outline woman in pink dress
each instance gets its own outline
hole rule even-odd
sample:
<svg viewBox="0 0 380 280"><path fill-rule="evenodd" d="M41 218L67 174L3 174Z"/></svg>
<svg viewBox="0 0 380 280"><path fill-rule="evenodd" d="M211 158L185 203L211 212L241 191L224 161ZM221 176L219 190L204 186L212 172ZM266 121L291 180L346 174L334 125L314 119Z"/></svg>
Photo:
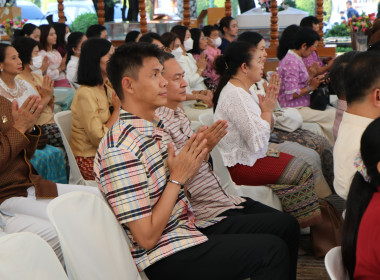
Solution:
<svg viewBox="0 0 380 280"><path fill-rule="evenodd" d="M41 47L40 54L44 57L48 57L49 65L46 74L50 76L54 82L54 87L71 87L66 77L65 73L66 65L62 58L61 54L56 50L55 46L57 42L57 35L55 30L53 26L47 25L42 25L39 27L41 31L40 43Z"/></svg>

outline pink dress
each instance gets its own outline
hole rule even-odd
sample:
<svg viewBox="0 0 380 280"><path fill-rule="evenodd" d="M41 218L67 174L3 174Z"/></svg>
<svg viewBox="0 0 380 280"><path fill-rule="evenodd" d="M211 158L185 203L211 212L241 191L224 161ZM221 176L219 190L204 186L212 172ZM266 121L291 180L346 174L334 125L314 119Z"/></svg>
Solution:
<svg viewBox="0 0 380 280"><path fill-rule="evenodd" d="M53 50L48 52L44 50L40 50L40 55L43 57L47 56L49 59L49 65L47 71L47 75L48 75L55 81L59 80L64 79L66 78L64 73L63 72L59 73L59 68L61 64L62 58L60 54L57 50L53 49Z"/></svg>
<svg viewBox="0 0 380 280"><path fill-rule="evenodd" d="M305 58L302 58L303 61L306 66L306 67L310 67L316 62L317 62L319 67L323 67L325 65L319 57L316 51L315 50L312 54Z"/></svg>

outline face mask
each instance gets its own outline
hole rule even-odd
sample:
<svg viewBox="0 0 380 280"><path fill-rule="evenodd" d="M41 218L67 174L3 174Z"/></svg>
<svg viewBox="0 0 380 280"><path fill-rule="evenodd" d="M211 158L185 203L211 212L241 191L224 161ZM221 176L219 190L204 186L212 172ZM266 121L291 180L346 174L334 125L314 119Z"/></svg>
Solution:
<svg viewBox="0 0 380 280"><path fill-rule="evenodd" d="M188 51L192 49L193 49L193 40L192 38L188 38L185 42L184 40L184 47L186 51Z"/></svg>
<svg viewBox="0 0 380 280"><path fill-rule="evenodd" d="M43 57L41 55L37 55L39 56L32 57L32 64L30 64L30 67L32 70L33 71L40 69L42 65Z"/></svg>
<svg viewBox="0 0 380 280"><path fill-rule="evenodd" d="M67 44L68 40L68 36L69 37L71 33L69 32L70 33L66 33L65 36L65 41Z"/></svg>
<svg viewBox="0 0 380 280"><path fill-rule="evenodd" d="M212 41L212 45L216 48L217 48L221 45L222 41L220 37L219 37L215 39L211 39Z"/></svg>
<svg viewBox="0 0 380 280"><path fill-rule="evenodd" d="M178 47L178 48L171 51L171 54L174 55L175 59L178 60L180 59L183 52L182 48L180 47Z"/></svg>

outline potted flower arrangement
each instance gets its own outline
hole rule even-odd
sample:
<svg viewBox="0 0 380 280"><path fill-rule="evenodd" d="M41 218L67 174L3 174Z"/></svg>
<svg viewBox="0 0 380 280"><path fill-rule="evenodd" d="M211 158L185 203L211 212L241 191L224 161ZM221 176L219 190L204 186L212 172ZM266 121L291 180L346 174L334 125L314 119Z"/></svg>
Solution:
<svg viewBox="0 0 380 280"><path fill-rule="evenodd" d="M24 25L27 21L27 19L22 20L20 16L19 17L12 19L7 19L1 23L0 29L1 27L10 38L13 38L14 34L14 31L17 29L22 29Z"/></svg>
<svg viewBox="0 0 380 280"><path fill-rule="evenodd" d="M367 48L367 38L366 31L372 28L373 22L374 22L376 18L375 13L369 14L367 15L364 13L358 17L353 16L353 17L348 19L348 21L343 21L343 25L344 24L351 35L352 45L353 50L365 51Z"/></svg>

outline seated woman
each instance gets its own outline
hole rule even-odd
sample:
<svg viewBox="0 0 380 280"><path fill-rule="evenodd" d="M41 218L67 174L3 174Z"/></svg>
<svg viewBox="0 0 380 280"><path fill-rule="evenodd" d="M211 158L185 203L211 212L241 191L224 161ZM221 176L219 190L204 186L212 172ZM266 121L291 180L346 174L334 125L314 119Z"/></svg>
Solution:
<svg viewBox="0 0 380 280"><path fill-rule="evenodd" d="M177 35L181 43L182 54L178 57L177 61L181 66L185 73L185 79L188 84L187 94L187 100L201 100L209 106L207 107L212 107L212 94L210 90L208 90L204 82L203 74L206 69L207 63L207 59L206 55L201 55L196 61L191 53L187 53L193 48L193 41L191 37L191 34L187 27L179 25L177 25L172 28L171 32ZM205 97L199 98L199 95L204 95Z"/></svg>
<svg viewBox="0 0 380 280"><path fill-rule="evenodd" d="M352 181L347 200L342 239L342 251L343 263L351 279L380 279L380 265L378 261L380 257L380 251L377 244L378 244L380 233L378 226L380 221L378 214L380 210L380 151L379 147L380 137L380 118L376 118L365 130L361 138L360 153L355 160L355 164L357 171Z"/></svg>
<svg viewBox="0 0 380 280"><path fill-rule="evenodd" d="M77 78L78 64L81 51L81 47L83 43L83 42L87 40L87 38L85 34L81 32L74 32L69 35L67 44L66 49L67 47L67 67L66 74L67 78L71 84L76 90L79 86L77 83Z"/></svg>
<svg viewBox="0 0 380 280"><path fill-rule="evenodd" d="M37 120L35 124L40 125L42 134L48 135L48 144L54 146L63 148L63 144L59 130L54 120L54 111L53 82L49 76L44 76L44 78L36 74L32 73L31 65L34 63L34 58L39 56L38 42L32 39L24 37L14 39L13 46L17 51L20 59L22 63L23 71L16 76L16 78L26 81L34 88L32 94L39 94L41 98L41 105L44 106L40 116Z"/></svg>
<svg viewBox="0 0 380 280"><path fill-rule="evenodd" d="M332 128L336 109L328 105L324 111L310 109L310 94L316 89L317 89L324 78L323 76L311 77L302 59L303 57L307 57L315 50L319 40L319 36L315 31L308 28L300 28L298 32L295 35L293 48L287 50L286 55L280 60L278 68L278 74L282 81L278 99L281 107L293 107L297 108L301 115L304 122L313 122L318 123L321 128L324 135L333 146L334 141Z"/></svg>
<svg viewBox="0 0 380 280"><path fill-rule="evenodd" d="M70 145L75 156L80 170L85 180L94 180L93 167L94 158L100 141L109 129L118 119L120 102L109 83L106 70L107 64L114 50L110 42L105 39L93 38L86 41L82 46L78 69L78 82L80 86L76 92L71 106L72 116L72 129L70 141Z"/></svg>
<svg viewBox="0 0 380 280"><path fill-rule="evenodd" d="M307 68L312 68L314 72L318 75L324 74L328 71L329 71L332 66L334 62L335 58L331 57L328 57L324 59L324 61L321 60L316 50L314 50L311 55L302 59ZM300 27L305 27L310 28L317 32L319 31L319 20L314 16L309 16L303 18L300 23Z"/></svg>
<svg viewBox="0 0 380 280"><path fill-rule="evenodd" d="M27 37L32 39L38 42L39 44L40 40L41 30L35 25L30 23L26 23L21 30L16 29L15 32L15 38L22 36L23 37ZM39 56L34 59L34 61L33 65L30 65L31 69L32 69L33 73L40 75L41 77L46 73L48 66L49 62L47 57L45 57Z"/></svg>
<svg viewBox="0 0 380 280"><path fill-rule="evenodd" d="M204 81L204 82L209 90L214 91L219 81L219 75L217 75L213 66L214 61L215 59L215 55L210 58L206 52L206 50L212 48L208 46L208 39L199 28L192 28L190 31L194 44L193 49L188 52L193 55L194 59L199 60L202 55L206 55L207 63L204 73L203 71L203 77L207 78ZM220 49L215 49L218 50L220 55Z"/></svg>
<svg viewBox="0 0 380 280"><path fill-rule="evenodd" d="M54 82L54 87L71 87L67 79L65 74L66 64L61 55L55 48L57 41L57 37L56 32L54 27L49 25L40 25L41 34L40 43L41 48L40 53L42 57L47 57L49 62L46 74L50 76Z"/></svg>
<svg viewBox="0 0 380 280"><path fill-rule="evenodd" d="M332 147L326 138L304 129L300 128L292 132L285 131L274 128L272 132L279 141L287 141L279 144L270 144L276 147L279 151L291 154L290 155L302 157L307 163L311 165L313 169L315 187L319 197L323 198L331 194L331 189L333 189L333 156ZM238 40L251 44L261 52L262 58L262 63L265 64L267 56L265 48L265 40L259 33L248 31L239 35ZM264 86L268 83L264 78L261 81L253 85L250 90L255 95L261 94L265 96ZM299 145L305 146L302 149Z"/></svg>
<svg viewBox="0 0 380 280"><path fill-rule="evenodd" d="M55 46L57 51L61 54L61 56L65 63L66 63L66 46L67 42L65 38L66 38L66 33L67 35L70 31L67 25L63 23L55 22L53 25L56 32L57 37L56 44Z"/></svg>
<svg viewBox="0 0 380 280"><path fill-rule="evenodd" d="M278 81L272 78L265 97L261 95L254 95L249 91L252 84L261 80L263 69L263 65L261 61L261 52L251 45L245 42L233 42L227 49L225 54L214 61L217 73L221 75L220 82L214 96L215 120L228 120L228 134L222 138L218 145L224 162L228 169L234 182L238 185L269 185L279 197L282 202L284 211L289 213L296 217L302 227L308 227L320 222L321 218L320 210L314 185L312 169L303 159L268 149L270 131L274 123L273 113L277 99ZM304 199L293 199L301 195Z"/></svg>
<svg viewBox="0 0 380 280"><path fill-rule="evenodd" d="M222 34L223 35L221 44L218 48L220 49L222 54L225 52L226 48L231 42L235 41L239 31L237 21L233 18L229 16L226 16L221 19L219 23L219 29Z"/></svg>

